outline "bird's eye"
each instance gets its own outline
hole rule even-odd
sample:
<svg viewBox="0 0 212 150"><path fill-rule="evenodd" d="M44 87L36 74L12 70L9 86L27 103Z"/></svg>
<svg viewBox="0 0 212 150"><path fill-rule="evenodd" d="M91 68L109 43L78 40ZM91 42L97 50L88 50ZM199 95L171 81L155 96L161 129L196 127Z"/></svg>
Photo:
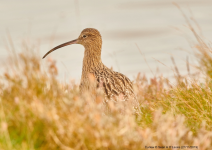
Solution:
<svg viewBox="0 0 212 150"><path fill-rule="evenodd" d="M86 38L88 36L84 35L83 34L83 38Z"/></svg>

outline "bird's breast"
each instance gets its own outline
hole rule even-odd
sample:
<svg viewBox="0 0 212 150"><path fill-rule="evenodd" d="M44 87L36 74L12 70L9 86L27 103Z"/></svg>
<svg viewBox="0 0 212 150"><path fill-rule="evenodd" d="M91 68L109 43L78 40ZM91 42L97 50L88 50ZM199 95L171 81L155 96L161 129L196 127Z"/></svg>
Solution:
<svg viewBox="0 0 212 150"><path fill-rule="evenodd" d="M96 83L97 85L96 81L96 78L94 74L95 73L89 72L83 72L81 77L80 90L81 91L86 91L91 90L96 88Z"/></svg>

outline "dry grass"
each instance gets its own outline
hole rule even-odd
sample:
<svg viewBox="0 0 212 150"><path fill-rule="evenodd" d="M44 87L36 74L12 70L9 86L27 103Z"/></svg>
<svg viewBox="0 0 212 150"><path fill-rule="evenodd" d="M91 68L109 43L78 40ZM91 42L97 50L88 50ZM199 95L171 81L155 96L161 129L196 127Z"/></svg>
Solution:
<svg viewBox="0 0 212 150"><path fill-rule="evenodd" d="M205 75L205 80L202 84L191 79L191 83L181 76L177 76L177 85L171 85L168 80L161 77L151 79L150 82L143 76L138 75L134 82L134 84L141 110L137 115L130 107L125 108L125 114L119 112L125 107L121 104L116 104L109 102L107 106L102 104L102 97L100 92L94 99L87 92L83 95L79 95L78 85L71 83L65 85L60 83L57 79L57 70L54 61L49 60L47 64L48 72L43 71L40 63L41 59L32 49L29 45L24 45L23 53L10 60L10 68L4 75L0 77L0 150L33 150L37 149L42 150L61 150L59 149L68 150L134 150L145 149L145 146L196 146L202 150L210 150L212 146L212 64L211 49L200 37L196 36L197 40L196 52L199 63L199 68ZM110 107L110 112L104 112L106 107ZM195 31L191 31L196 35Z"/></svg>

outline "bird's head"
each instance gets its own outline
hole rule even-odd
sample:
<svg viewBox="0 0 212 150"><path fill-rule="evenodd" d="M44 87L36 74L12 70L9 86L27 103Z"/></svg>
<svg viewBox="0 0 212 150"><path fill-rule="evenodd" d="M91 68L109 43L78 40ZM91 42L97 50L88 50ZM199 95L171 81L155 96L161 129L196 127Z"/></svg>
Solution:
<svg viewBox="0 0 212 150"><path fill-rule="evenodd" d="M99 44L102 44L102 41L101 36L98 30L97 30L93 28L87 28L83 30L77 40L77 43L83 45L85 47L89 46L90 45L95 45L95 46Z"/></svg>
<svg viewBox="0 0 212 150"><path fill-rule="evenodd" d="M46 53L43 57L44 58L50 53L62 47L73 44L80 44L84 46L86 48L96 48L101 50L102 43L102 39L100 34L98 30L93 28L87 28L83 30L78 38L74 40L64 43L55 47Z"/></svg>

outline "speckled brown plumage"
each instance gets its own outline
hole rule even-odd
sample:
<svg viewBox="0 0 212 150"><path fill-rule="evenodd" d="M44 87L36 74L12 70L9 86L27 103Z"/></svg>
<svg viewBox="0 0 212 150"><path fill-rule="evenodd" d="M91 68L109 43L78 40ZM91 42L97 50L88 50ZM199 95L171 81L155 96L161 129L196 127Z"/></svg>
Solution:
<svg viewBox="0 0 212 150"><path fill-rule="evenodd" d="M79 44L83 45L85 49L84 53L83 64L81 80L80 87L80 91L82 92L98 88L103 89L104 93L105 93L106 99L117 100L127 100L131 98L135 98L133 90L132 82L124 75L118 72L113 71L104 65L101 60L102 39L100 34L98 30L91 28L87 28L82 31L80 35L77 39L60 45L54 48L44 55L43 59L44 58L50 53L55 50L64 46L66 46L72 44Z"/></svg>

